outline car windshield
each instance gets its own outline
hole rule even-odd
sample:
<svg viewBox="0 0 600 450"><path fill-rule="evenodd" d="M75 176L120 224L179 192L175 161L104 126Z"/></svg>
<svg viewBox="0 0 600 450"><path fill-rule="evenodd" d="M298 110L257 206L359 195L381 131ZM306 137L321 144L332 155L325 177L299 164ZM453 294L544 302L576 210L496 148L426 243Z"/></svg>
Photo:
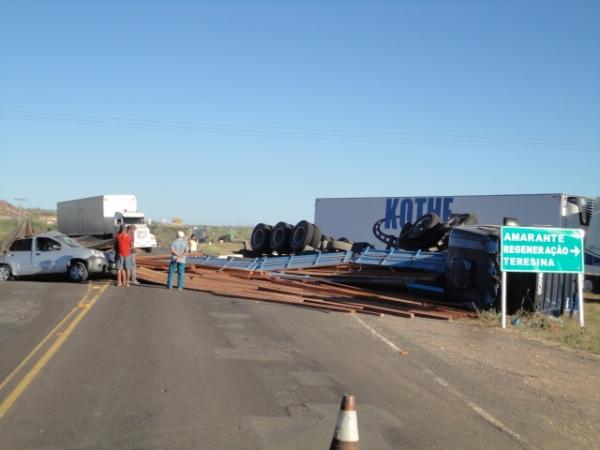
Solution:
<svg viewBox="0 0 600 450"><path fill-rule="evenodd" d="M144 218L142 217L124 217L123 219L123 223L126 224L144 224Z"/></svg>
<svg viewBox="0 0 600 450"><path fill-rule="evenodd" d="M78 244L78 243L69 237L65 235L58 235L54 236L54 238L62 243L74 248L82 247Z"/></svg>

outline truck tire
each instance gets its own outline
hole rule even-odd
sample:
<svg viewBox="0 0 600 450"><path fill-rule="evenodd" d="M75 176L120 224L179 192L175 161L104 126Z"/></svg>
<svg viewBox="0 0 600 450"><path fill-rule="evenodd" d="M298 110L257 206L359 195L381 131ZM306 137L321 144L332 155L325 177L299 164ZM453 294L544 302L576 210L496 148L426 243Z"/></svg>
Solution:
<svg viewBox="0 0 600 450"><path fill-rule="evenodd" d="M269 252L270 248L270 242L272 230L272 226L262 223L258 223L255 227L252 233L251 238L251 246L254 251L258 253L264 253Z"/></svg>
<svg viewBox="0 0 600 450"><path fill-rule="evenodd" d="M308 244L314 248L317 249L320 247L321 243L322 234L320 228L317 226L313 224L310 225L313 227L313 235L312 244Z"/></svg>
<svg viewBox="0 0 600 450"><path fill-rule="evenodd" d="M426 237L423 238L420 243L420 248L424 250L434 247L438 248L440 244L443 245L443 238L449 233L444 223L439 223L437 226L429 231Z"/></svg>
<svg viewBox="0 0 600 450"><path fill-rule="evenodd" d="M67 276L70 282L77 282L81 283L86 281L89 277L89 273L86 266L84 262L80 261L73 261L69 266L67 272Z"/></svg>
<svg viewBox="0 0 600 450"><path fill-rule="evenodd" d="M345 242L337 240L333 240L328 242L327 249L331 251L351 251L353 246L353 244L348 242Z"/></svg>
<svg viewBox="0 0 600 450"><path fill-rule="evenodd" d="M447 228L445 223L441 222L440 218L436 214L428 213L417 220L410 230L406 230L402 241L401 247L410 250L426 250L437 246L447 232Z"/></svg>
<svg viewBox="0 0 600 450"><path fill-rule="evenodd" d="M6 264L1 264L0 267L0 282L7 281L8 281L12 279L12 271L10 266Z"/></svg>
<svg viewBox="0 0 600 450"><path fill-rule="evenodd" d="M410 240L415 241L421 239L439 224L441 220L440 220L439 216L433 213L428 213L421 217L412 225L411 230L406 233L406 235Z"/></svg>
<svg viewBox="0 0 600 450"><path fill-rule="evenodd" d="M441 234L441 238L434 244L438 251L446 250L448 246L450 233L451 229L456 227L466 225L474 225L478 224L478 219L476 215L472 213L465 213L461 214L452 214L447 223L444 224L445 232Z"/></svg>
<svg viewBox="0 0 600 450"><path fill-rule="evenodd" d="M306 220L302 220L296 224L292 232L291 241L291 246L294 252L299 253L304 251L307 246L312 246L314 229L312 224Z"/></svg>
<svg viewBox="0 0 600 450"><path fill-rule="evenodd" d="M279 222L274 226L271 234L270 245L271 250L275 251L279 254L288 254L292 251L291 242L291 237L293 229L292 225L285 222Z"/></svg>
<svg viewBox="0 0 600 450"><path fill-rule="evenodd" d="M478 219L476 215L471 213L465 213L463 214L453 214L450 218L447 223L447 228L452 228L457 226L468 225L474 225L478 223Z"/></svg>
<svg viewBox="0 0 600 450"><path fill-rule="evenodd" d="M408 234L413 226L410 222L406 222L402 227L397 240L397 247L407 250L414 250L412 241L408 238Z"/></svg>
<svg viewBox="0 0 600 450"><path fill-rule="evenodd" d="M367 242L353 242L351 251L354 253L361 253L368 249L371 249L375 247L371 244Z"/></svg>

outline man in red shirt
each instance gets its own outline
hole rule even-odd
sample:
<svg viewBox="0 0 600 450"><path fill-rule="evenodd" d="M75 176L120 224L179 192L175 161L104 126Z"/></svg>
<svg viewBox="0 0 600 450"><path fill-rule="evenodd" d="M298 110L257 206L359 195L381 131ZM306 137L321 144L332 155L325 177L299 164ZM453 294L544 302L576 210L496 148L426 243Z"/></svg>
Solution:
<svg viewBox="0 0 600 450"><path fill-rule="evenodd" d="M119 230L119 231L115 237L115 256L117 272L117 286L122 286L129 287L129 281L131 266L132 265L131 258L132 238L125 230L125 225L121 224Z"/></svg>

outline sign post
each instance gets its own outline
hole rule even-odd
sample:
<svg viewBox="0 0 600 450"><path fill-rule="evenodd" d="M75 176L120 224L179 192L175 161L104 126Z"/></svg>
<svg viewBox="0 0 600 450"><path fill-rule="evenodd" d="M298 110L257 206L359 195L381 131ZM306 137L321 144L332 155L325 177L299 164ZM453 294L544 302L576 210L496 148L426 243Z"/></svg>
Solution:
<svg viewBox="0 0 600 450"><path fill-rule="evenodd" d="M579 229L548 228L505 226L501 228L501 238L502 306L502 328L506 328L507 290L507 272L562 273L577 273L579 317L580 326L584 327L583 294L584 248L583 243L584 231Z"/></svg>
<svg viewBox="0 0 600 450"><path fill-rule="evenodd" d="M502 276L501 299L502 321L501 319L502 328L506 328L506 322L507 300L507 272L502 270Z"/></svg>
<svg viewBox="0 0 600 450"><path fill-rule="evenodd" d="M578 301L579 321L580 327L585 327L584 318L583 294L584 277L583 273L579 273L581 274L578 274Z"/></svg>

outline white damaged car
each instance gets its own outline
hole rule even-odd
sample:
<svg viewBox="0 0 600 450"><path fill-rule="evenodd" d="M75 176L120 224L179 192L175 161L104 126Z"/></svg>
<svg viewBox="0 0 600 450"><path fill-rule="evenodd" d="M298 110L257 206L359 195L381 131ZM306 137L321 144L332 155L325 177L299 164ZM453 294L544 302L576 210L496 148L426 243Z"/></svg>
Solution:
<svg viewBox="0 0 600 450"><path fill-rule="evenodd" d="M65 274L70 281L81 282L87 280L90 274L108 272L109 264L103 252L83 247L69 237L58 232L47 232L28 237L15 240L4 254L0 255L0 281L7 281L14 277L46 275L56 275Z"/></svg>

